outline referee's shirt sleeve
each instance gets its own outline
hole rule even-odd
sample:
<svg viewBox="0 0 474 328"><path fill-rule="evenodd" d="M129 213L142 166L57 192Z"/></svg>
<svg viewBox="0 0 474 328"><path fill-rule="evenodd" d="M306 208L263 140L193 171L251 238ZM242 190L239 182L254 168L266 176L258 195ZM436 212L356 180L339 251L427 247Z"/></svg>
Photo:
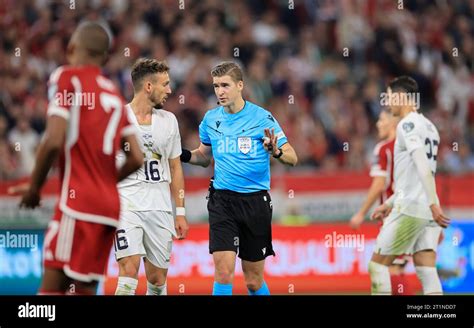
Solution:
<svg viewBox="0 0 474 328"><path fill-rule="evenodd" d="M277 136L277 144L278 148L279 148L288 142L287 138L284 132L276 119L269 113L268 113L266 118L265 119L265 128L274 129L275 133L275 136Z"/></svg>
<svg viewBox="0 0 474 328"><path fill-rule="evenodd" d="M200 140L203 144L207 146L211 146L211 142L207 129L207 114L206 114L201 122L199 126L199 134Z"/></svg>

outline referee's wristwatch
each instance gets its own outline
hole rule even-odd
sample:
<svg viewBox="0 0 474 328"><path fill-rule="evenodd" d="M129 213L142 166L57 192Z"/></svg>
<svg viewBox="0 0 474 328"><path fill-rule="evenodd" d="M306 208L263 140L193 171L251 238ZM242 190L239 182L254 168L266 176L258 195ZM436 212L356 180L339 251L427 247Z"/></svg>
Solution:
<svg viewBox="0 0 474 328"><path fill-rule="evenodd" d="M283 154L283 152L281 148L278 148L279 152L276 156L276 154L274 154L272 156L277 159L281 157Z"/></svg>

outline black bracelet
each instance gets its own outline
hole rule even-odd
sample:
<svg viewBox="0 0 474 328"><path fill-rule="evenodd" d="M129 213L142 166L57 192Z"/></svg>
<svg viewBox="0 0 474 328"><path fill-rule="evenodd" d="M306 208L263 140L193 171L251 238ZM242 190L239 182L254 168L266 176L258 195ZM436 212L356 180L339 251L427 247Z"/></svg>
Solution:
<svg viewBox="0 0 474 328"><path fill-rule="evenodd" d="M181 153L180 158L181 162L188 163L191 159L192 156L191 151L190 151L186 149L182 149L182 155Z"/></svg>
<svg viewBox="0 0 474 328"><path fill-rule="evenodd" d="M280 152L278 155L272 155L273 157L277 159L281 157L283 154L283 152L281 148L277 148L281 151Z"/></svg>

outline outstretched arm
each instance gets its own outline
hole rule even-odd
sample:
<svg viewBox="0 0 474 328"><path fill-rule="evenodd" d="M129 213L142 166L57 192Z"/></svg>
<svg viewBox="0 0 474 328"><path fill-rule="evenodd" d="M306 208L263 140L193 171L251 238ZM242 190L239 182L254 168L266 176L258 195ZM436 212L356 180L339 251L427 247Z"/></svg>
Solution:
<svg viewBox="0 0 474 328"><path fill-rule="evenodd" d="M190 151L186 149L182 149L181 161L187 163L200 166L205 167L209 166L211 160L212 152L212 147L205 145L202 142L197 149Z"/></svg>

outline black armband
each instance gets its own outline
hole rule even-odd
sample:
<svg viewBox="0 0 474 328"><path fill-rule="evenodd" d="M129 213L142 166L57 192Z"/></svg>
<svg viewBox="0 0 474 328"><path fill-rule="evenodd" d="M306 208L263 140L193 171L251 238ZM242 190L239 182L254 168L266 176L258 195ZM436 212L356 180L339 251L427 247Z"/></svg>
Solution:
<svg viewBox="0 0 474 328"><path fill-rule="evenodd" d="M188 163L191 159L192 156L191 151L190 151L186 149L182 149L182 155L181 153L180 158L181 162Z"/></svg>
<svg viewBox="0 0 474 328"><path fill-rule="evenodd" d="M279 149L278 147L279 151L280 151L278 155L273 155L273 157L277 159L281 157L283 154L283 152L280 147Z"/></svg>

